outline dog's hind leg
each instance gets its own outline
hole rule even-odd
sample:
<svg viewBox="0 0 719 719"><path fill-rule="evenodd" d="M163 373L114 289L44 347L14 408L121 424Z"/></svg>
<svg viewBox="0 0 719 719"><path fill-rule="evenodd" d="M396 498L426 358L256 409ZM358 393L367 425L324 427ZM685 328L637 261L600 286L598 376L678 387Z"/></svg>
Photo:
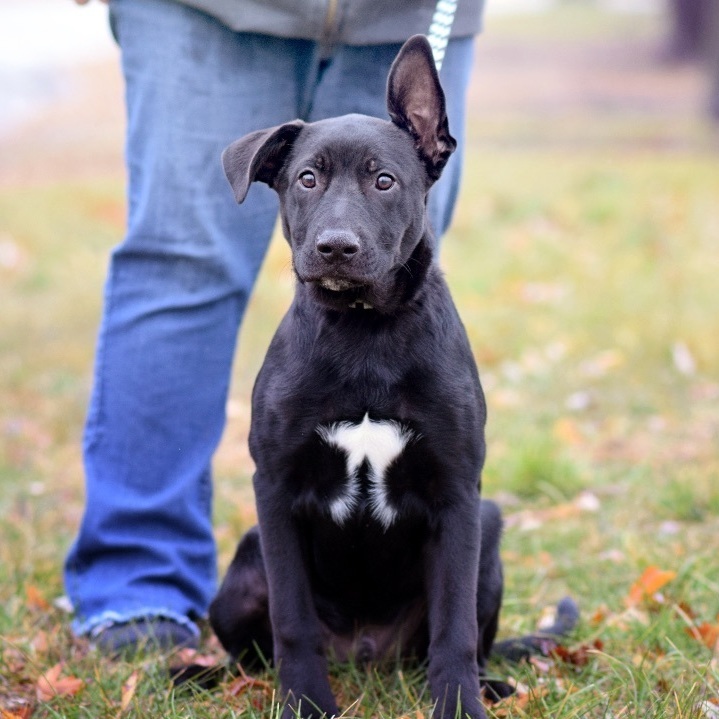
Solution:
<svg viewBox="0 0 719 719"><path fill-rule="evenodd" d="M209 613L211 625L223 646L233 658L250 667L258 662L268 662L272 660L272 637L268 606L268 589L258 527L253 527L242 538L220 588L210 607Z"/></svg>
<svg viewBox="0 0 719 719"><path fill-rule="evenodd" d="M503 592L503 575L500 554L500 544L502 528L502 520L499 508L494 502L482 499L480 507L481 525L481 543L477 598L477 615L479 632L478 643L478 658L481 670L489 656L497 632Z"/></svg>

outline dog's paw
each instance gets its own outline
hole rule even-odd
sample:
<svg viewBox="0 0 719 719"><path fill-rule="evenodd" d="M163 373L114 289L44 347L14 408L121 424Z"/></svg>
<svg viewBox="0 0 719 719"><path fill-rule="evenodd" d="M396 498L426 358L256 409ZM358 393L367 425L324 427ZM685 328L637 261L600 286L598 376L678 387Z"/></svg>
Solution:
<svg viewBox="0 0 719 719"><path fill-rule="evenodd" d="M496 703L510 696L515 693L514 687L508 683L500 680L481 678L481 684L483 696L486 701L491 704Z"/></svg>

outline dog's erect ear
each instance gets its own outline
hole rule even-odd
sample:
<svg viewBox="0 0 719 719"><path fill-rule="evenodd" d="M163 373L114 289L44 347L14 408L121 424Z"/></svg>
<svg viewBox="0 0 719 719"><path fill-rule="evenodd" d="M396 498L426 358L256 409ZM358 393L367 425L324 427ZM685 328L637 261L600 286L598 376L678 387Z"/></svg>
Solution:
<svg viewBox="0 0 719 719"><path fill-rule="evenodd" d="M244 136L227 147L222 154L223 167L238 203L243 202L252 181L260 181L272 186L277 173L282 166L296 138L304 125L300 119L277 127L257 131Z"/></svg>
<svg viewBox="0 0 719 719"><path fill-rule="evenodd" d="M449 157L456 147L456 141L450 134L446 112L444 95L435 66L430 45L425 35L414 35L403 45L390 70L387 88L387 102L389 114L393 122L410 133L415 140L417 148L426 165L429 177L433 180L438 179Z"/></svg>

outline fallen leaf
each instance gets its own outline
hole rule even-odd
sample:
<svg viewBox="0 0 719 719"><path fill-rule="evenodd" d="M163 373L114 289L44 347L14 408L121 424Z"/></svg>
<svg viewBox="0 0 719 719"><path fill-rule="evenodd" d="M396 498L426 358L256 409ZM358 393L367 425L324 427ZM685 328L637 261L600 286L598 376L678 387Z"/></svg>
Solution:
<svg viewBox="0 0 719 719"><path fill-rule="evenodd" d="M601 504L598 498L591 492L583 491L570 502L560 504L540 510L524 510L507 515L504 523L506 527L518 527L523 531L530 531L541 527L544 523L562 521L577 517L587 512L594 513L600 510Z"/></svg>
<svg viewBox="0 0 719 719"><path fill-rule="evenodd" d="M231 682L225 690L231 696L238 697L251 690L258 690L268 698L271 698L274 690L273 684L267 681L256 679L247 675L241 667L239 667L240 675Z"/></svg>
<svg viewBox="0 0 719 719"><path fill-rule="evenodd" d="M554 437L564 444L572 446L581 445L584 441L584 437L582 432L579 427L578 423L572 419L564 417L559 419L554 423L553 432Z"/></svg>
<svg viewBox="0 0 719 719"><path fill-rule="evenodd" d="M224 656L207 653L201 655L197 650L190 648L185 648L177 651L169 668L173 683L176 686L190 682L209 688L220 683L221 677L225 672Z"/></svg>
<svg viewBox="0 0 719 719"><path fill-rule="evenodd" d="M704 622L703 623L694 627L687 627L686 631L703 643L710 649L715 649L719 640L719 624L715 624Z"/></svg>
<svg viewBox="0 0 719 719"><path fill-rule="evenodd" d="M629 593L624 602L630 607L636 607L647 599L654 598L658 591L676 577L676 572L666 570L662 570L655 566L651 566L646 568L643 573L630 589Z"/></svg>
<svg viewBox="0 0 719 719"><path fill-rule="evenodd" d="M36 652L41 654L47 652L49 645L47 634L44 630L40 630L31 641L31 645Z"/></svg>
<svg viewBox="0 0 719 719"><path fill-rule="evenodd" d="M132 672L125 682L123 683L121 693L121 703L120 710L122 714L128 709L134 697L139 678L139 673L137 670Z"/></svg>
<svg viewBox="0 0 719 719"><path fill-rule="evenodd" d="M31 706L27 705L27 706L20 707L12 711L9 711L4 709L0 709L0 719L28 719L31 717L33 710Z"/></svg>
<svg viewBox="0 0 719 719"><path fill-rule="evenodd" d="M674 605L676 610L684 617L689 621L693 620L696 616L696 614L691 606L685 601L680 601Z"/></svg>
<svg viewBox="0 0 719 719"><path fill-rule="evenodd" d="M27 603L30 608L45 611L50 610L50 605L38 589L38 588L33 585L27 585L25 591Z"/></svg>
<svg viewBox="0 0 719 719"><path fill-rule="evenodd" d="M46 702L51 700L57 696L74 696L84 687L84 683L81 679L74 677L61 677L64 663L60 662L47 671L38 678L36 685L36 696L39 702Z"/></svg>
<svg viewBox="0 0 719 719"><path fill-rule="evenodd" d="M593 653L602 651L604 646L602 640L598 639L590 644L582 644L575 647L569 648L559 645L549 654L566 664L570 664L574 666L581 667L586 666L589 662L590 658Z"/></svg>
<svg viewBox="0 0 719 719"><path fill-rule="evenodd" d="M596 626L604 622L610 615L609 608L605 605L600 605L591 616L589 619L589 623L594 626Z"/></svg>
<svg viewBox="0 0 719 719"><path fill-rule="evenodd" d="M508 681L515 689L515 693L508 697L501 700L493 705L493 712L496 717L515 717L519 711L520 715L524 714L523 710L532 702L539 700L549 692L549 689L545 686L530 687L514 680L510 677Z"/></svg>
<svg viewBox="0 0 719 719"><path fill-rule="evenodd" d="M396 718L399 719L425 719L424 714L421 710L416 710L415 714L413 715L409 714L405 714L400 717Z"/></svg>

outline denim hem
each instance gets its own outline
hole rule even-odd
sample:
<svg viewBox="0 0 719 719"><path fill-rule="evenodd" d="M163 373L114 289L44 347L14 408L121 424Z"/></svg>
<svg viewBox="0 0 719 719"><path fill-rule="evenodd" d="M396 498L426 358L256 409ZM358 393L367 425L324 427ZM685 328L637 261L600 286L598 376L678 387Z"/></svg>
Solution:
<svg viewBox="0 0 719 719"><path fill-rule="evenodd" d="M197 625L186 616L166 608L145 608L126 612L106 611L92 618L82 621L76 620L72 622L72 631L77 636L88 636L94 639L103 631L113 625L124 624L143 619L155 619L160 618L173 621L191 631L194 636L199 637L200 631Z"/></svg>

